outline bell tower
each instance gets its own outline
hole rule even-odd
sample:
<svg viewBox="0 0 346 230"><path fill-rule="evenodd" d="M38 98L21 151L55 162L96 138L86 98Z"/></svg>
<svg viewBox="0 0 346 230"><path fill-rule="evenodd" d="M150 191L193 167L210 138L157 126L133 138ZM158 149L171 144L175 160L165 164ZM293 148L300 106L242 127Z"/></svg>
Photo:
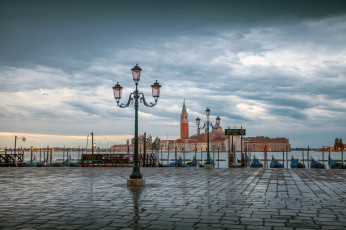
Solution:
<svg viewBox="0 0 346 230"><path fill-rule="evenodd" d="M181 116L180 124L180 128L181 140L188 139L189 137L189 126L188 115L185 104L185 99L184 101Z"/></svg>

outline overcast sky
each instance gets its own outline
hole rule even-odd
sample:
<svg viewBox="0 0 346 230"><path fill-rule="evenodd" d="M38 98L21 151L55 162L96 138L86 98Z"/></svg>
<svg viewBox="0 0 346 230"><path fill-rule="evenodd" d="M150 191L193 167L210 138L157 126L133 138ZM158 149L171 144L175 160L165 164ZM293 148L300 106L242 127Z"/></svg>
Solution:
<svg viewBox="0 0 346 230"><path fill-rule="evenodd" d="M119 109L113 97L112 87L118 81L123 87L123 103L135 88L130 69L137 63L143 69L139 89L145 94L147 101L152 101L150 85L156 80L163 86L157 107L148 108L141 104L139 110L139 131L163 138L178 138L180 134L179 120L183 102L185 98L190 122L190 135L196 133L195 119L199 116L202 121L206 121L205 108L210 107L212 122L219 114L223 128L246 128L248 136L287 137L293 147L319 147L333 144L336 137L346 139L346 1L340 1L170 1L30 1L6 1L0 0L0 147L13 147L14 135L26 135L28 140L23 146L67 145L72 147L86 144L86 136L91 132L95 133L96 142L122 142L134 134L134 108Z"/></svg>

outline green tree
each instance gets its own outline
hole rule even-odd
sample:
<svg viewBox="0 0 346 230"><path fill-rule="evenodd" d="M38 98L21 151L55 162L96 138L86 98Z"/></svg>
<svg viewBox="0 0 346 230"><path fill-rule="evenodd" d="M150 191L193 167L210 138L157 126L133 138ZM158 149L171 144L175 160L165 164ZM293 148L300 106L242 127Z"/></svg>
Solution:
<svg viewBox="0 0 346 230"><path fill-rule="evenodd" d="M156 137L154 141L152 143L152 148L158 150L160 147L160 143L161 141L159 137Z"/></svg>
<svg viewBox="0 0 346 230"><path fill-rule="evenodd" d="M146 135L146 147L149 147L149 149L152 145L152 138L150 134L148 135ZM138 144L140 144L144 143L144 135L139 135L138 138ZM135 142L135 138L132 138L131 141L132 144L136 143Z"/></svg>
<svg viewBox="0 0 346 230"><path fill-rule="evenodd" d="M337 138L335 138L334 146L334 150L337 150L339 143L339 139Z"/></svg>

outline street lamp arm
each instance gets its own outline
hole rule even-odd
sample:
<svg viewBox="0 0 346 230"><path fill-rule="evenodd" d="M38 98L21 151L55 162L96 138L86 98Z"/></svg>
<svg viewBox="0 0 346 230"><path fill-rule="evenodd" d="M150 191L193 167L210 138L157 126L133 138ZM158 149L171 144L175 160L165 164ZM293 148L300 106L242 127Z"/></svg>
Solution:
<svg viewBox="0 0 346 230"><path fill-rule="evenodd" d="M134 93L131 93L129 96L129 98L127 104L120 103L122 104L118 103L121 101L119 100L117 100L117 103L118 107L123 108L124 108L128 107L133 99Z"/></svg>
<svg viewBox="0 0 346 230"><path fill-rule="evenodd" d="M207 127L207 122L205 122L203 126L204 127L199 127L198 125L198 129L202 130L203 129L206 127Z"/></svg>
<svg viewBox="0 0 346 230"><path fill-rule="evenodd" d="M143 103L145 106L150 107L154 107L157 103L157 98L155 98L155 103L153 102L148 103L146 102L144 94L140 92L139 94L141 103Z"/></svg>
<svg viewBox="0 0 346 230"><path fill-rule="evenodd" d="M220 126L216 124L214 127L212 124L212 122L209 122L211 127L214 129L220 128L218 127Z"/></svg>

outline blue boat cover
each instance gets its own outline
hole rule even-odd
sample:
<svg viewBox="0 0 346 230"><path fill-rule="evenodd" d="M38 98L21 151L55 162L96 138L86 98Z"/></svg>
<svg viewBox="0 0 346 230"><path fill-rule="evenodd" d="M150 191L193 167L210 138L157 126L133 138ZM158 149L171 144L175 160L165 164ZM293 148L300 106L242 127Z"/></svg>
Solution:
<svg viewBox="0 0 346 230"><path fill-rule="evenodd" d="M305 164L304 164L300 162L296 159L295 160L292 156L291 161L291 168L306 168Z"/></svg>
<svg viewBox="0 0 346 230"><path fill-rule="evenodd" d="M311 159L311 168L320 169L325 169L325 165L320 162L315 160L312 158Z"/></svg>
<svg viewBox="0 0 346 230"><path fill-rule="evenodd" d="M263 168L263 164L258 160L260 159L257 159L254 155L254 158L250 166L250 167L257 168Z"/></svg>
<svg viewBox="0 0 346 230"><path fill-rule="evenodd" d="M277 161L279 160L276 160L272 155L272 160L270 164L270 168L284 168L284 165L281 163Z"/></svg>

